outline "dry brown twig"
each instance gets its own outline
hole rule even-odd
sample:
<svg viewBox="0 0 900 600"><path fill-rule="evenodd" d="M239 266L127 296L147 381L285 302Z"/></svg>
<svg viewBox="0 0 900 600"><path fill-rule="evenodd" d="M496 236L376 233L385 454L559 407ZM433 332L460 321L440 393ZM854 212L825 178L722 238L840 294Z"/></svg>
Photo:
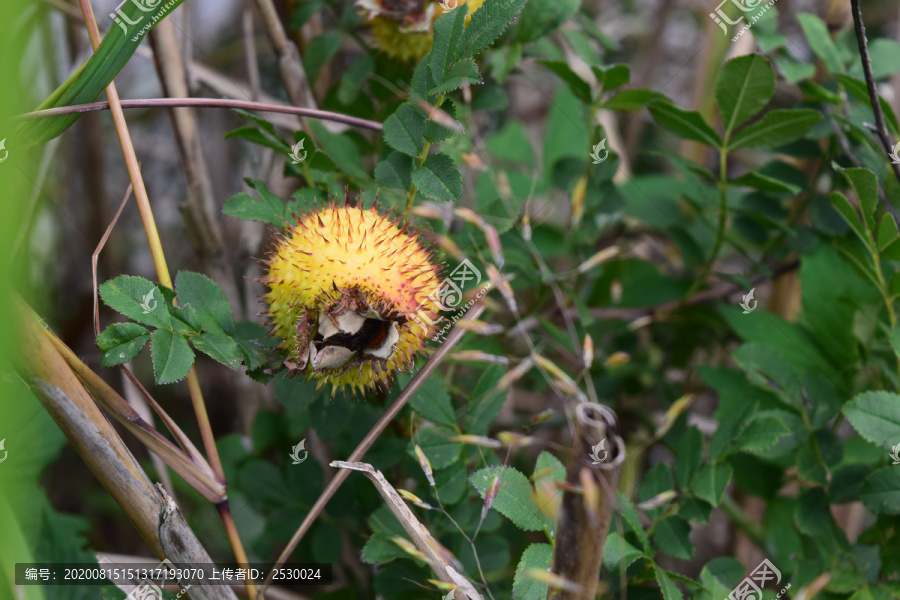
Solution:
<svg viewBox="0 0 900 600"><path fill-rule="evenodd" d="M331 466L346 470L354 470L362 472L373 482L389 508L413 541L439 579L456 586L452 596L457 600L483 600L470 581L463 576L447 559L447 550L443 548L411 511L394 487L385 479L381 472L369 464L360 462L332 461Z"/></svg>

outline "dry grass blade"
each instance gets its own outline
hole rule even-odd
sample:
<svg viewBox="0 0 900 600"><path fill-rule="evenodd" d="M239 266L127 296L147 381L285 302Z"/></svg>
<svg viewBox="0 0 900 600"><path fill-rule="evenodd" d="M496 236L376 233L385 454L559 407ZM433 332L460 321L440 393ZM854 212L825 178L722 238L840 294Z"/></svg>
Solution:
<svg viewBox="0 0 900 600"><path fill-rule="evenodd" d="M452 597L456 600L482 600L482 596L477 592L473 586L445 557L447 551L437 541L406 505L398 492L384 477L382 473L367 463L335 461L330 465L343 469L356 470L362 472L371 479L392 512L412 539L416 547L423 555L439 579L457 586Z"/></svg>

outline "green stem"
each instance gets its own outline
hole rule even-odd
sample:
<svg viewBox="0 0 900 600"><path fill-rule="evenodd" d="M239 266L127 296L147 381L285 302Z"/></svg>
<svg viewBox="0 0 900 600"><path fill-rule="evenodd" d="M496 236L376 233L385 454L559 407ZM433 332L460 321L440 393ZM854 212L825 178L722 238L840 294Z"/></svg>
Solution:
<svg viewBox="0 0 900 600"><path fill-rule="evenodd" d="M748 517L741 508L727 493L722 499L721 508L742 532L750 538L761 549L765 538L762 528Z"/></svg>
<svg viewBox="0 0 900 600"><path fill-rule="evenodd" d="M404 215L405 217L407 215L411 207L417 191L417 186L411 182L411 186L407 193ZM422 149L419 154L416 168L420 168L424 163L427 158L431 144L431 142L424 140ZM446 95L442 94L437 98L435 105L436 107L440 108L444 101Z"/></svg>
<svg viewBox="0 0 900 600"><path fill-rule="evenodd" d="M704 266L700 276L695 280L684 297L685 299L693 295L703 283L711 272L714 264L723 245L727 226L727 149L721 148L719 154L720 179L718 183L719 193L719 208L718 223L713 248Z"/></svg>

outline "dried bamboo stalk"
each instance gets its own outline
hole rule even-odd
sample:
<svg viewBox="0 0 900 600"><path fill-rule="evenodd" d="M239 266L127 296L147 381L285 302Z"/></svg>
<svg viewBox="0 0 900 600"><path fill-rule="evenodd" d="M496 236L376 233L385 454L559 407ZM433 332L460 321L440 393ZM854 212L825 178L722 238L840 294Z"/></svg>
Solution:
<svg viewBox="0 0 900 600"><path fill-rule="evenodd" d="M625 443L617 433L617 418L610 409L600 404L581 403L576 406L574 417L575 431L566 474L568 489L563 495L551 569L554 575L575 585L569 587L548 589L547 600L592 600L596 595L603 552L610 522L616 501L615 492L625 454ZM608 443L603 451L608 453L603 461L596 465L591 457L595 446L605 439Z"/></svg>
<svg viewBox="0 0 900 600"><path fill-rule="evenodd" d="M40 326L32 319L26 317L22 322L26 330L20 363L16 365L23 379L40 401L93 473L116 501L155 555L162 560L168 557L175 562L198 564L212 564L212 560L171 499L152 483L93 399L77 375L46 334L38 330ZM189 595L196 600L236 600L234 593L226 587L193 586Z"/></svg>

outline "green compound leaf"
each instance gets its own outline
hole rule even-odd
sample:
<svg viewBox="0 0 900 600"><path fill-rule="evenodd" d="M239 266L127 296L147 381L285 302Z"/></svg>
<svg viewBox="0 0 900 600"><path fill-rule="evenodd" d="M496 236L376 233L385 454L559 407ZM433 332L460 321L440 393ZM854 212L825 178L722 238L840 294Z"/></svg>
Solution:
<svg viewBox="0 0 900 600"><path fill-rule="evenodd" d="M204 275L192 272L182 271L176 277L176 287L178 302L180 306L191 306L196 312L201 326L204 331L215 333L223 333L229 336L234 336L235 327L231 308L221 288L214 282Z"/></svg>
<svg viewBox="0 0 900 600"><path fill-rule="evenodd" d="M247 220L259 221L282 227L285 223L285 205L282 198L270 192L263 181L256 179L247 179L247 183L255 188L259 196L259 200L243 192L231 196L225 203L223 207L224 214Z"/></svg>
<svg viewBox="0 0 900 600"><path fill-rule="evenodd" d="M725 137L729 137L731 131L745 122L756 113L763 109L775 91L775 73L765 58L757 54L750 54L733 59L724 64L716 82L715 96L720 108Z"/></svg>
<svg viewBox="0 0 900 600"><path fill-rule="evenodd" d="M459 53L459 57L472 57L492 44L505 30L508 26L522 10L527 0L485 0L482 6L473 14L470 22L465 31Z"/></svg>
<svg viewBox="0 0 900 600"><path fill-rule="evenodd" d="M538 531L547 526L547 522L543 515L534 503L532 486L528 479L525 475L511 467L495 466L482 469L470 475L470 482L484 499L496 475L500 477L500 487L491 507L508 518L518 527L526 531Z"/></svg>
<svg viewBox="0 0 900 600"><path fill-rule="evenodd" d="M391 147L397 151L412 157L418 157L423 144L423 131L426 118L421 111L415 109L412 105L405 103L398 108L396 112L387 118L383 126L383 134L385 142Z"/></svg>
<svg viewBox="0 0 900 600"><path fill-rule="evenodd" d="M135 323L116 323L109 326L101 333L96 342L99 349L104 352L101 362L101 366L113 366L127 362L138 355L150 337L150 332L144 327Z"/></svg>
<svg viewBox="0 0 900 600"><path fill-rule="evenodd" d="M154 370L157 383L162 384L178 381L186 377L194 361L194 355L188 343L182 335L167 329L159 329L152 333L151 342L151 348Z"/></svg>
<svg viewBox="0 0 900 600"><path fill-rule="evenodd" d="M144 278L125 275L121 275L100 285L99 290L101 298L106 305L134 321L157 328L168 329L172 327L171 317L166 306L166 301L162 293L155 284Z"/></svg>
<svg viewBox="0 0 900 600"><path fill-rule="evenodd" d="M415 170L412 175L412 181L423 195L432 199L452 202L458 200L462 193L462 178L459 170L449 156L442 154L429 155L421 167Z"/></svg>
<svg viewBox="0 0 900 600"><path fill-rule="evenodd" d="M551 564L553 547L547 544L536 543L530 545L523 553L515 572L512 592L514 600L543 600L547 597L548 587L546 583L533 579L526 574L529 569L547 570Z"/></svg>

